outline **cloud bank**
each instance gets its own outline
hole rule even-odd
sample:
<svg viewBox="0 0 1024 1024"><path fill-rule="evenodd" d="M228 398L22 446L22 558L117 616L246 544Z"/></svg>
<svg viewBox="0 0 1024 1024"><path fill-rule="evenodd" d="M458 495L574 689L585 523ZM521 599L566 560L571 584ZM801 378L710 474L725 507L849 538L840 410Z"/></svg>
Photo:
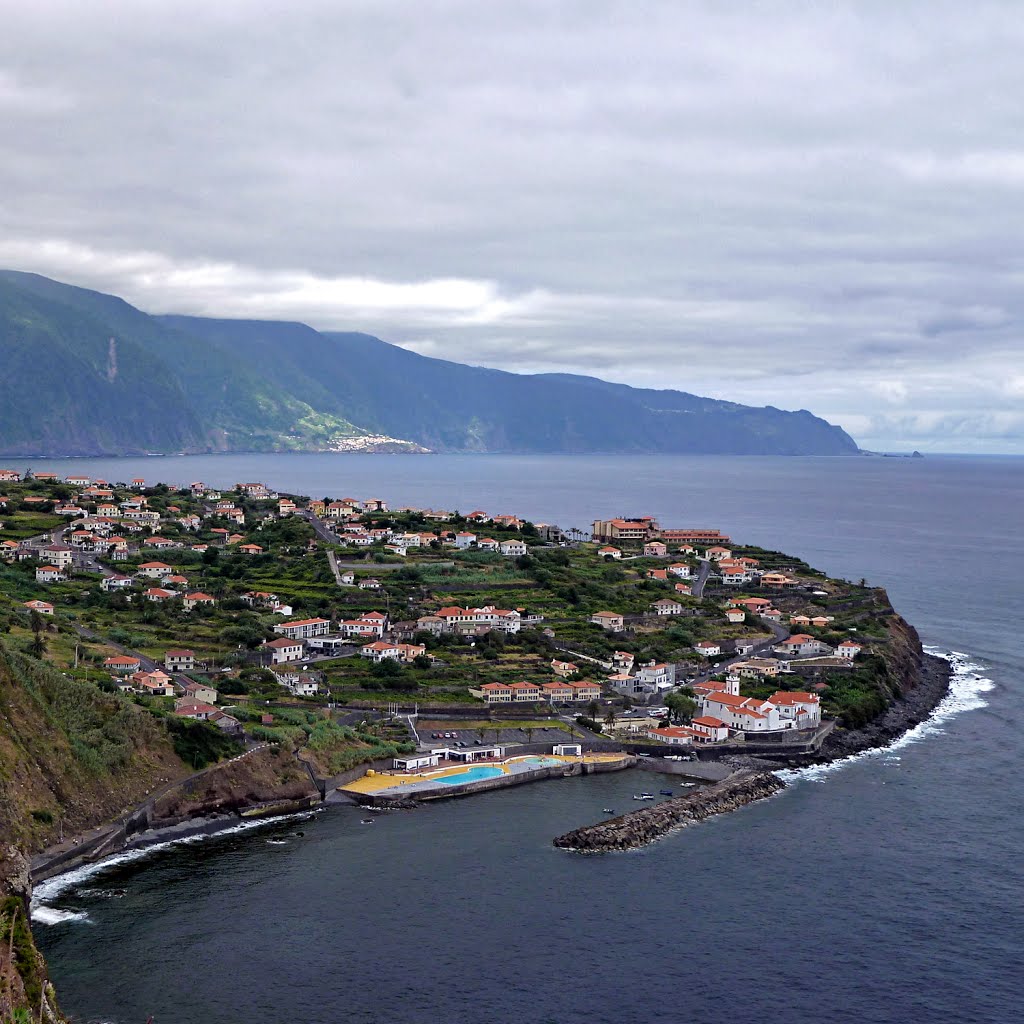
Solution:
<svg viewBox="0 0 1024 1024"><path fill-rule="evenodd" d="M320 328L365 330L425 354L524 372L571 371L751 403L810 409L846 427L865 447L1024 452L1024 262L1019 227L1024 221L1024 148L1019 140L1019 98L1024 90L1024 22L1008 4L903 3L766 4L565 2L500 4L351 0L286 4L119 2L89 5L50 1L7 7L0 46L0 264L115 292L149 311L297 319Z"/></svg>

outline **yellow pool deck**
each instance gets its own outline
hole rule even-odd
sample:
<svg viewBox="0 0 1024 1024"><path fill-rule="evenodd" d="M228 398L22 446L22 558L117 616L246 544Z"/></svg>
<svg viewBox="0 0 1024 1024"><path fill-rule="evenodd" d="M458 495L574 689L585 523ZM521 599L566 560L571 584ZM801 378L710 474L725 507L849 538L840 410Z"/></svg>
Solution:
<svg viewBox="0 0 1024 1024"><path fill-rule="evenodd" d="M510 774L509 766L522 763L536 757L560 761L566 764L586 763L591 764L621 761L624 755L620 753L588 753L582 757L546 754L542 755L525 755L509 758L502 761L480 761L427 771L409 773L394 771L385 773L370 771L362 777L340 787L341 791L371 794L396 788L409 783L427 783L442 778L465 773L474 767L485 766L500 768L503 774Z"/></svg>

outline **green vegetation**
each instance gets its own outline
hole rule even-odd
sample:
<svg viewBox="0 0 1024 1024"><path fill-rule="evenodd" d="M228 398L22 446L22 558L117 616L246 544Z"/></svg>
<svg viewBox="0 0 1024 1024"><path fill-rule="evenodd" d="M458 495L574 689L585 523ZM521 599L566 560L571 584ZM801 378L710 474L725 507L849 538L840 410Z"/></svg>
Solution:
<svg viewBox="0 0 1024 1024"><path fill-rule="evenodd" d="M434 450L590 451L779 454L856 454L856 445L845 432L808 413L748 407L673 391L648 391L584 378L518 375L426 358L363 334L317 332L301 324L149 316L114 297L69 286L36 275L0 271L0 337L8 391L0 415L0 448L23 453L108 454L218 450L303 450L327 448L332 440L373 433L411 440ZM160 394L159 407L138 400L141 394Z"/></svg>
<svg viewBox="0 0 1024 1024"><path fill-rule="evenodd" d="M242 752L243 748L239 742L207 722L174 717L172 714L165 719L176 752L183 762L190 765L197 770L217 761L234 756Z"/></svg>

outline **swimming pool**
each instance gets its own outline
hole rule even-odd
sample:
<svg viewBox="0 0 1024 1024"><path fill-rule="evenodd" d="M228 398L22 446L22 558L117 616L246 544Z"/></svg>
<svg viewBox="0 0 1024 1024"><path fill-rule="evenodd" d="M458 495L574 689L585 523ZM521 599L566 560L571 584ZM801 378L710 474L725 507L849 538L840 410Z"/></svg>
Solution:
<svg viewBox="0 0 1024 1024"><path fill-rule="evenodd" d="M521 759L526 763L539 766L553 766L560 765L563 763L559 758L540 756L536 755L532 755Z"/></svg>
<svg viewBox="0 0 1024 1024"><path fill-rule="evenodd" d="M436 779L431 781L446 785L458 785L499 776L503 774L501 768L493 766L476 766L461 772Z"/></svg>

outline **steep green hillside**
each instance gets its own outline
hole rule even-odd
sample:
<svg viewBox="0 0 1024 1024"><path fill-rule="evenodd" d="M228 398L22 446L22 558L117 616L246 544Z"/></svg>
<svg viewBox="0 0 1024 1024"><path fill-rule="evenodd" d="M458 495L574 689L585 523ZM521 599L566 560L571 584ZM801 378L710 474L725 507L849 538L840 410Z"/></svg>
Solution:
<svg viewBox="0 0 1024 1024"><path fill-rule="evenodd" d="M115 297L54 282L38 275L0 271L0 349L9 368L4 380L11 396L0 416L0 449L21 454L65 454L304 449L320 447L335 437L360 433L345 418L324 413L276 382L271 365L242 361L199 338L176 330Z"/></svg>
<svg viewBox="0 0 1024 1024"><path fill-rule="evenodd" d="M162 360L149 354L132 336L116 336L109 324L88 314L25 293L0 278L0 348L3 364L4 399L0 404L0 435L5 450L29 454L82 454L123 449L127 438L133 451L179 450L197 445L201 437L201 424L187 401L179 377Z"/></svg>
<svg viewBox="0 0 1024 1024"><path fill-rule="evenodd" d="M178 758L164 723L123 697L105 693L89 683L66 677L38 660L13 653L0 643L0 836L29 853L56 841L61 827L69 836L114 817L143 798L156 784L187 775L191 770Z"/></svg>
<svg viewBox="0 0 1024 1024"><path fill-rule="evenodd" d="M466 451L757 454L856 454L857 446L845 432L808 413L748 407L672 391L643 390L574 375L521 375L423 357L361 333L317 332L303 324L146 315L118 298L15 271L0 271L0 356L4 364L5 401L0 406L0 451L12 454L124 454L146 452L329 450L341 439L371 434L407 440L437 451Z"/></svg>
<svg viewBox="0 0 1024 1024"><path fill-rule="evenodd" d="M643 390L574 375L521 375L421 356L362 333L318 332L298 323L220 320L174 316L160 318L183 331L198 335L242 359L273 360L279 378L320 406L338 411L369 431L410 439L435 450L543 452L629 452L735 454L857 454L857 445L844 431L805 411L796 413L701 398L681 392Z"/></svg>

